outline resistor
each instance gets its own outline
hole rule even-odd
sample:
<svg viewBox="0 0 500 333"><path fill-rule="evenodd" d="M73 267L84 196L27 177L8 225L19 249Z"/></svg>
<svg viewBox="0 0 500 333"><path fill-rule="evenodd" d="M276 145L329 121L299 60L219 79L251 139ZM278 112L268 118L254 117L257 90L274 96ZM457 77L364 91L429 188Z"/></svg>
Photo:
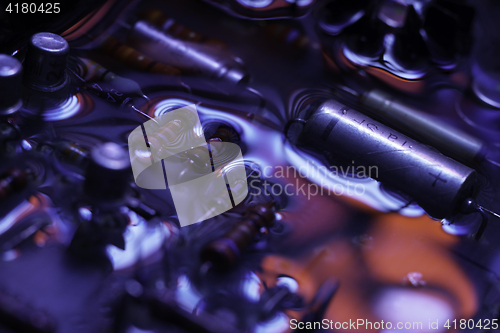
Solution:
<svg viewBox="0 0 500 333"><path fill-rule="evenodd" d="M440 219L448 217L459 212L462 202L470 197L475 197L478 191L477 174L474 170L362 114L334 100L327 100L320 104L312 103L310 107L310 114L303 122L303 127L299 139L303 142L332 153L340 159L351 160L368 170L377 170L367 175L410 196L432 217Z"/></svg>
<svg viewBox="0 0 500 333"><path fill-rule="evenodd" d="M271 227L275 219L275 215L272 209L272 203L265 205L260 204L250 207L243 219L235 224L229 231L220 238L208 244L201 252L201 259L204 263L209 262L218 269L226 269L234 265L241 254L254 240L262 228L267 228Z"/></svg>
<svg viewBox="0 0 500 333"><path fill-rule="evenodd" d="M82 165L88 162L89 156L89 151L88 149L77 144L69 141L60 141L53 144L56 149L57 154L62 161L72 164L77 165Z"/></svg>
<svg viewBox="0 0 500 333"><path fill-rule="evenodd" d="M180 75L181 73L179 69L159 62L139 52L133 48L120 42L115 37L108 37L101 46L102 51L125 65L142 71L167 75Z"/></svg>

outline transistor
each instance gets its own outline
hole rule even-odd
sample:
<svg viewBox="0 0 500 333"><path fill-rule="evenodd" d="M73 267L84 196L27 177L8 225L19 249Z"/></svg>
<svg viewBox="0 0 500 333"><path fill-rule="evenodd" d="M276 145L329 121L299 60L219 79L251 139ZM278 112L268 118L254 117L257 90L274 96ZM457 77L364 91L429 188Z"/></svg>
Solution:
<svg viewBox="0 0 500 333"><path fill-rule="evenodd" d="M42 32L33 35L30 40L24 63L24 70L23 84L35 90L43 92L55 92L60 90L67 86L70 81L67 71L67 61L69 54L69 45L65 39L58 35L47 32Z"/></svg>
<svg viewBox="0 0 500 333"><path fill-rule="evenodd" d="M234 265L241 254L250 244L258 234L261 228L267 228L271 227L275 219L275 215L272 209L273 201L265 205L260 204L250 207L242 220L234 224L232 228L220 238L208 244L201 252L201 260L205 263L209 262L217 269L227 269Z"/></svg>
<svg viewBox="0 0 500 333"><path fill-rule="evenodd" d="M21 63L15 58L4 54L0 54L0 116L4 116L9 115L17 111L22 106L21 93L21 87L23 71Z"/></svg>
<svg viewBox="0 0 500 333"><path fill-rule="evenodd" d="M334 100L328 100L310 103L305 119L294 119L288 123L285 130L288 136L292 124L301 123L303 127L299 137L299 141L330 152L340 159L351 160L367 169L376 168L377 172L371 176L384 184L388 185L408 195L425 210L428 215L434 218L442 219L463 211L463 204L476 196L479 190L478 177L476 171L442 154L435 150L412 139Z"/></svg>
<svg viewBox="0 0 500 333"><path fill-rule="evenodd" d="M131 175L130 170L130 160L126 150L117 144L112 142L108 142L94 147L91 153L91 159L87 168L84 186L85 191L88 196L94 200L101 201L114 201L122 199L128 187L128 179Z"/></svg>

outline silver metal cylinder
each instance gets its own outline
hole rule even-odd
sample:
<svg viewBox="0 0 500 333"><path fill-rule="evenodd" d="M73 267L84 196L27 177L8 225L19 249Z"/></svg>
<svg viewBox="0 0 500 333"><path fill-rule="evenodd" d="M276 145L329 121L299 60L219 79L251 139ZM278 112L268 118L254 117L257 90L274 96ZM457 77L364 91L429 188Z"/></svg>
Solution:
<svg viewBox="0 0 500 333"><path fill-rule="evenodd" d="M366 174L410 196L432 217L441 219L449 216L458 211L460 205L465 198L475 196L477 192L477 175L474 170L372 119L333 100L325 101L314 111L305 124L301 134L300 140L310 143L315 147L329 151L339 158L354 162L354 166L364 166Z"/></svg>
<svg viewBox="0 0 500 333"><path fill-rule="evenodd" d="M84 184L85 192L94 199L99 200L116 200L122 197L128 187L128 181L131 175L130 168L130 160L126 150L116 143L108 142L95 146L91 152L91 159L87 168L86 177Z"/></svg>
<svg viewBox="0 0 500 333"><path fill-rule="evenodd" d="M0 115L8 115L17 111L22 105L21 97L22 65L16 58L4 54L0 54Z"/></svg>
<svg viewBox="0 0 500 333"><path fill-rule="evenodd" d="M24 70L23 84L38 91L47 92L54 92L62 89L69 83L69 77L67 71L67 61L69 54L69 45L65 39L58 35L47 32L41 32L32 36L29 43L24 65Z"/></svg>
<svg viewBox="0 0 500 333"><path fill-rule="evenodd" d="M420 140L430 144L444 153L452 157L468 162L473 162L481 158L481 154L484 153L484 143L479 139L447 124L435 119L432 119L429 115L404 104L398 101L392 96L379 90L373 90L362 96L362 103L375 110L377 114L385 119L398 128L415 137Z"/></svg>
<svg viewBox="0 0 500 333"><path fill-rule="evenodd" d="M220 50L214 49L212 46L178 39L160 30L152 24L144 21L138 21L133 27L129 36L133 44L140 47L140 51L158 61L171 65L189 73L206 75L213 78L225 80L236 83L245 83L248 79L248 75L240 63L225 54Z"/></svg>

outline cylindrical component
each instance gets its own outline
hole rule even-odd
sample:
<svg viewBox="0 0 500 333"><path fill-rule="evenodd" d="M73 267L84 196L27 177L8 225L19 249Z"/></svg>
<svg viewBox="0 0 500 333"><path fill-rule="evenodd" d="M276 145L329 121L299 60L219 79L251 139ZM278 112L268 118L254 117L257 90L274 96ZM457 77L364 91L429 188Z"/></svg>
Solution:
<svg viewBox="0 0 500 333"><path fill-rule="evenodd" d="M22 105L21 94L22 72L22 64L15 58L4 54L0 54L0 115L8 115L17 111Z"/></svg>
<svg viewBox="0 0 500 333"><path fill-rule="evenodd" d="M203 262L210 262L220 269L226 269L233 265L241 254L254 239L262 227L268 228L273 224L275 217L274 213L270 205L257 205L250 208L247 214L243 220L237 223L222 237L208 244L203 250L201 254L201 258Z"/></svg>
<svg viewBox="0 0 500 333"><path fill-rule="evenodd" d="M69 81L69 77L66 69L69 52L69 46L66 40L60 36L49 32L42 32L32 36L30 40L24 63L24 70L23 84L33 89L44 92L54 92L60 90L66 86Z"/></svg>
<svg viewBox="0 0 500 333"><path fill-rule="evenodd" d="M116 200L121 198L124 194L128 186L128 180L131 175L130 164L130 160L126 150L115 143L109 142L100 145L94 148L91 153L91 159L87 169L84 186L86 194L93 199L98 200Z"/></svg>
<svg viewBox="0 0 500 333"><path fill-rule="evenodd" d="M375 111L377 115L386 120L398 128L426 143L430 144L444 153L454 158L469 162L473 162L480 158L483 151L484 143L479 139L449 125L431 118L427 115L395 99L395 97L376 89L361 96L361 102Z"/></svg>
<svg viewBox="0 0 500 333"><path fill-rule="evenodd" d="M63 161L76 165L80 165L86 163L88 159L88 153L86 148L82 147L77 144L71 142L65 141L61 141L54 144L55 148L56 148L58 157Z"/></svg>
<svg viewBox="0 0 500 333"><path fill-rule="evenodd" d="M365 174L409 195L431 216L435 218L445 218L458 211L463 200L469 197L474 197L477 193L477 175L474 170L356 111L349 108L334 100L328 100L315 109L305 124L300 139L312 144L317 148L323 149L331 152L341 159L353 161L356 165L365 169Z"/></svg>
<svg viewBox="0 0 500 333"><path fill-rule="evenodd" d="M249 78L241 64L234 59L229 57L223 52L210 46L178 39L171 36L161 31L153 25L144 21L138 21L131 30L130 37L133 43L141 47L141 51L159 61L164 61L171 65L189 73L203 75L236 83L245 83Z"/></svg>
<svg viewBox="0 0 500 333"><path fill-rule="evenodd" d="M126 45L121 43L115 37L110 37L105 40L101 46L102 50L107 54L126 65L139 70L149 72L167 75L180 75L180 70L157 61L145 55Z"/></svg>
<svg viewBox="0 0 500 333"><path fill-rule="evenodd" d="M166 16L162 11L155 9L151 9L139 14L139 17L148 21L161 28L161 30L171 35L183 40L206 44L210 44L222 48L228 48L223 42L216 39L210 38L188 28L178 23L173 19Z"/></svg>

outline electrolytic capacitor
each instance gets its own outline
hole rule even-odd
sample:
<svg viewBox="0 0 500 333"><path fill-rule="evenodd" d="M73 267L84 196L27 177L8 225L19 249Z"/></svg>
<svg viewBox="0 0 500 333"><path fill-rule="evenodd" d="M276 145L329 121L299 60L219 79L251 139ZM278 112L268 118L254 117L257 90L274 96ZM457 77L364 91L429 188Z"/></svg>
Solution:
<svg viewBox="0 0 500 333"><path fill-rule="evenodd" d="M247 213L243 219L235 224L229 231L220 238L208 244L201 252L201 258L203 262L209 262L219 269L226 269L235 264L241 254L254 240L262 227L267 228L271 227L275 219L275 215L271 204L264 205L261 204L250 207Z"/></svg>
<svg viewBox="0 0 500 333"><path fill-rule="evenodd" d="M249 78L241 63L235 58L230 57L220 50L211 46L193 42L181 40L161 31L154 25L145 21L138 21L132 28L129 36L131 41L145 53L158 61L166 62L171 65L180 69L187 73L207 76L211 78L226 80L235 83L245 83Z"/></svg>
<svg viewBox="0 0 500 333"><path fill-rule="evenodd" d="M86 194L91 198L97 200L107 200L112 201L121 199L129 186L128 182L131 175L130 168L130 160L126 150L115 143L109 142L95 146L91 152L91 159L87 169L84 186Z"/></svg>
<svg viewBox="0 0 500 333"><path fill-rule="evenodd" d="M76 165L80 165L88 162L89 152L87 149L75 143L68 141L59 141L53 144L56 150L56 154L62 161Z"/></svg>
<svg viewBox="0 0 500 333"><path fill-rule="evenodd" d="M353 160L356 165L362 166L369 171L370 176L410 196L432 217L441 219L458 212L465 199L476 196L478 190L477 175L474 170L372 119L363 114L349 108L334 100L328 100L316 107L314 102L311 106L311 114L305 122L299 140L312 144L317 148L326 150L345 160Z"/></svg>
<svg viewBox="0 0 500 333"><path fill-rule="evenodd" d="M69 54L69 45L65 39L58 35L47 32L42 32L36 34L31 37L24 62L24 71L23 82L26 86L38 91L45 92L54 92L63 89L69 82L69 76L67 72L67 62Z"/></svg>
<svg viewBox="0 0 500 333"><path fill-rule="evenodd" d="M23 70L21 63L15 58L4 54L0 54L0 115L8 115L14 113L22 106L21 93L21 89Z"/></svg>

